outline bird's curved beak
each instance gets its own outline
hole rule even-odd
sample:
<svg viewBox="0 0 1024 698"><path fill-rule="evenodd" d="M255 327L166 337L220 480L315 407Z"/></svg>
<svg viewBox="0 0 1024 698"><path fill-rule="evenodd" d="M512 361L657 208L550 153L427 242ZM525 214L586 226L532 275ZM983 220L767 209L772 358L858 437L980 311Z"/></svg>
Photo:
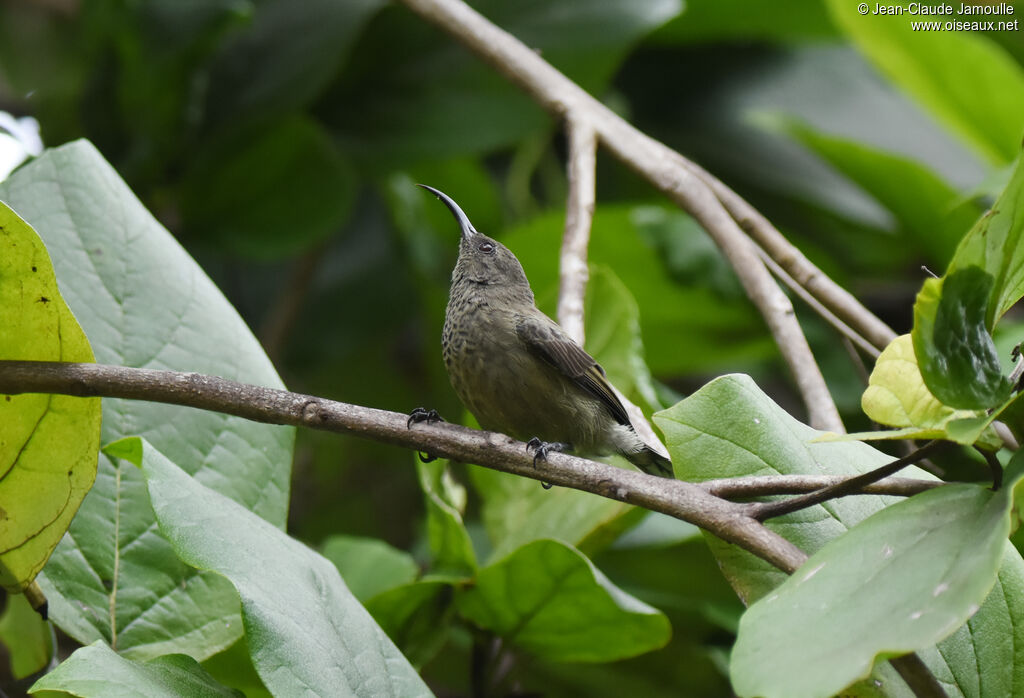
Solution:
<svg viewBox="0 0 1024 698"><path fill-rule="evenodd" d="M422 184L416 185L434 194L452 213L459 224L462 238L466 239L478 234L478 233L466 215L456 202L444 193L432 187Z"/></svg>

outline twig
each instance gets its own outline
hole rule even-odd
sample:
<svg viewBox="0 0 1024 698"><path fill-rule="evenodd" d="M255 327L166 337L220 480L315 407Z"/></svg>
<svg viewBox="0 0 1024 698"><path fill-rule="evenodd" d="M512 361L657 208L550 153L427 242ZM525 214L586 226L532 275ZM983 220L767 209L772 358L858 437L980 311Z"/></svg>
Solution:
<svg viewBox="0 0 1024 698"><path fill-rule="evenodd" d="M842 335L843 339L854 345L873 359L877 359L881 351L840 319L791 276L761 248L757 247L762 260L771 272L777 278L823 319Z"/></svg>
<svg viewBox="0 0 1024 698"><path fill-rule="evenodd" d="M91 364L20 361L0 361L0 394L53 393L85 397L102 396L174 404L226 413L264 423L290 425L348 434L580 490L657 511L694 524L790 573L797 569L807 556L797 547L746 514L749 504L736 504L714 497L693 483L657 477L552 451L541 467L535 467L525 444L502 434L486 432L443 422L423 423L408 427L408 415L328 400L322 398L246 384L208 375Z"/></svg>
<svg viewBox="0 0 1024 698"><path fill-rule="evenodd" d="M756 209L726 185L698 165L680 155L679 160L711 187L715 194L739 225L797 282L837 316L878 349L883 349L896 337L896 333L866 308L851 294L836 283L806 258L800 250L793 245Z"/></svg>
<svg viewBox="0 0 1024 698"><path fill-rule="evenodd" d="M918 698L947 698L947 693L934 675L916 653L911 653L899 657L890 659L890 662Z"/></svg>
<svg viewBox="0 0 1024 698"><path fill-rule="evenodd" d="M808 494L784 500L754 504L749 514L760 521L783 515L819 504L825 501L860 491L869 484L877 482L892 475L907 466L925 459L934 453L949 446L950 442L932 440L912 453L866 473L847 478L835 484Z"/></svg>
<svg viewBox="0 0 1024 698"><path fill-rule="evenodd" d="M792 475L770 475L768 476L754 476L709 480L697 484L709 493L724 499L732 500L771 495L794 494L801 494L815 491L844 482L847 478L840 476ZM940 481L911 478L903 478L889 477L866 486L853 494L903 496L910 496L946 484Z"/></svg>
<svg viewBox="0 0 1024 698"><path fill-rule="evenodd" d="M794 377L812 426L823 430L845 432L837 410L787 298L772 279L750 241L714 193L695 171L683 166L683 156L638 130L595 99L510 34L501 29L460 0L402 0L405 5L429 21L443 28L523 89L540 105L560 118L584 118L592 125L601 141L616 157L645 177L659 189L691 214L711 235L737 272L746 291L764 317L782 355Z"/></svg>
<svg viewBox="0 0 1024 698"><path fill-rule="evenodd" d="M560 283L557 314L559 324L581 347L584 343L584 303L586 286L588 279L587 255L595 203L596 165L596 135L591 125L585 119L569 118L567 124L569 147L567 168L569 192L566 210L566 220L560 256Z"/></svg>
<svg viewBox="0 0 1024 698"><path fill-rule="evenodd" d="M993 485L992 490L997 491L1002 487L1003 475L1003 467L1001 463L994 452L981 448L976 447L976 451L980 453L985 459L991 471Z"/></svg>
<svg viewBox="0 0 1024 698"><path fill-rule="evenodd" d="M557 314L559 324L581 347L585 341L584 310L585 293L588 280L587 255L595 203L597 135L588 120L570 117L566 121L569 143L567 170L569 187L565 228L560 256L560 284ZM619 391L614 390L627 412L633 426L643 441L668 459L669 454L640 408Z"/></svg>

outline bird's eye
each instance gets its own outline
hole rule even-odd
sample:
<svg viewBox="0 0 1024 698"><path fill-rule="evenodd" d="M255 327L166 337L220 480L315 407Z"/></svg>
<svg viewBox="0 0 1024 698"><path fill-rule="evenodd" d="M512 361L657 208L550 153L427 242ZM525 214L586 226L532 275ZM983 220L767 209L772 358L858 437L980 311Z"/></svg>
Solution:
<svg viewBox="0 0 1024 698"><path fill-rule="evenodd" d="M492 255L495 250L495 245L490 242L485 241L478 244L478 250L483 253L488 255Z"/></svg>

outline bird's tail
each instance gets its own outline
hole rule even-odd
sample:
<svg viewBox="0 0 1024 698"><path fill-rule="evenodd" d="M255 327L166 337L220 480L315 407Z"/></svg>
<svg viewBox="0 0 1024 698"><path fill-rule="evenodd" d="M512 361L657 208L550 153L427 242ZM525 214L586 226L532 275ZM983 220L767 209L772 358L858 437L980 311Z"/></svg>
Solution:
<svg viewBox="0 0 1024 698"><path fill-rule="evenodd" d="M649 447L645 445L641 450L626 454L623 454L630 462L646 473L658 476L670 478L675 478L671 461Z"/></svg>

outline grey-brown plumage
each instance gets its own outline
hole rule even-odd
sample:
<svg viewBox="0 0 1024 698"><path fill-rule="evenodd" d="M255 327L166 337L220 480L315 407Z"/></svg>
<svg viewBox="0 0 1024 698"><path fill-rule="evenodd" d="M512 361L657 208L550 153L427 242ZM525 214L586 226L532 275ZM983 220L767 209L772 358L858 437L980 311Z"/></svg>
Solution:
<svg viewBox="0 0 1024 698"><path fill-rule="evenodd" d="M583 454L619 453L645 472L672 478L671 462L644 443L634 430L624 408L600 366L553 321L536 308L533 294L519 260L504 245L477 232L461 208L445 194L429 186L419 185L435 194L451 211L462 229L459 253L453 275L442 338L443 356L450 379L458 396L485 429L502 432L522 440L531 439L543 455L549 450L573 449Z"/></svg>

